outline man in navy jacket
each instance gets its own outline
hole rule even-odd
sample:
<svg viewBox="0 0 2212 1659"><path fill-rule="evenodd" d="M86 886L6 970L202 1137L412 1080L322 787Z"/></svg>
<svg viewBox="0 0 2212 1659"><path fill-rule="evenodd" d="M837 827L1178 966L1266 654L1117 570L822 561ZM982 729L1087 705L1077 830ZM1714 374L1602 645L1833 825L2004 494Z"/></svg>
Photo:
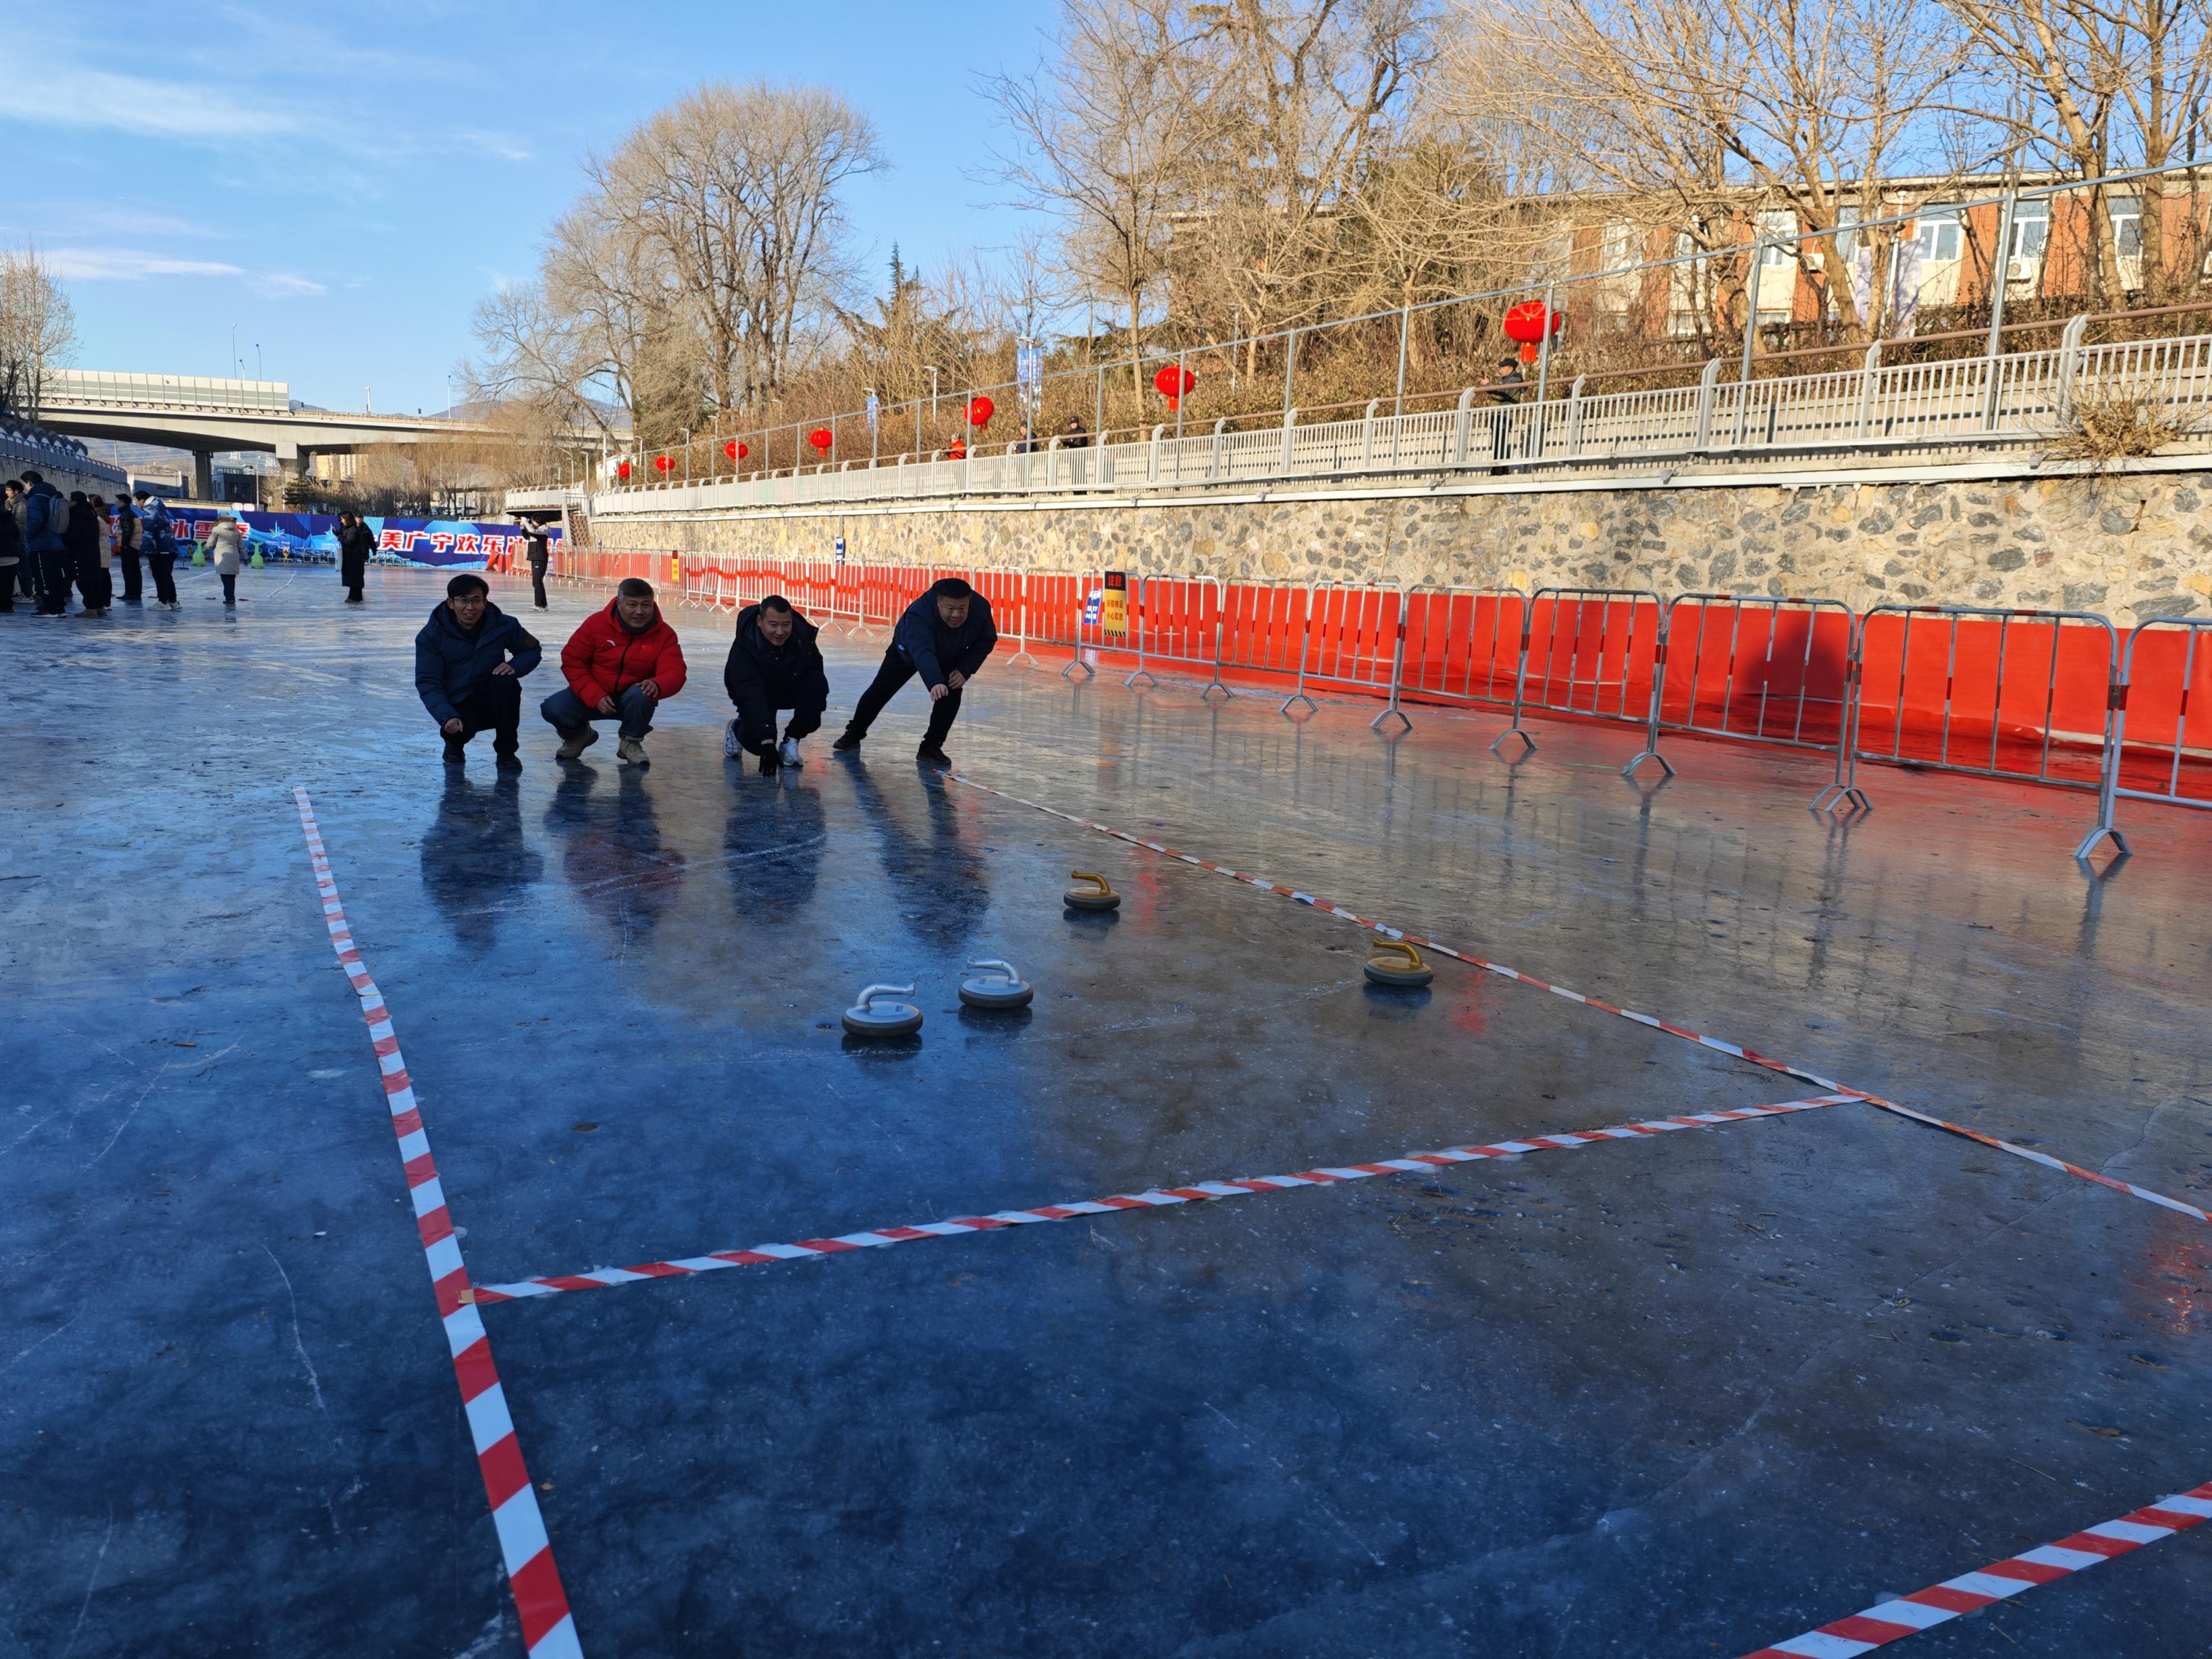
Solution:
<svg viewBox="0 0 2212 1659"><path fill-rule="evenodd" d="M738 713L726 738L725 757L736 757L748 751L758 756L760 775L771 776L783 768L800 765L799 741L819 729L828 693L825 665L817 642L818 629L780 594L771 594L738 613L724 675L726 689ZM779 745L775 732L777 712L788 708L793 714Z"/></svg>
<svg viewBox="0 0 2212 1659"><path fill-rule="evenodd" d="M538 641L489 599L489 586L481 576L462 573L449 580L447 601L435 608L416 638L416 686L425 707L444 737L446 763L462 763L467 741L481 730L492 729L499 768L519 768L518 732L521 702L520 678L538 666L543 653Z"/></svg>
<svg viewBox="0 0 2212 1659"><path fill-rule="evenodd" d="M988 602L962 579L946 576L905 610L895 628L893 641L877 677L862 695L849 724L832 746L840 751L856 749L888 701L907 681L919 674L933 702L927 731L916 753L920 761L945 769L951 764L941 747L960 709L963 687L978 672L995 646L997 636Z"/></svg>

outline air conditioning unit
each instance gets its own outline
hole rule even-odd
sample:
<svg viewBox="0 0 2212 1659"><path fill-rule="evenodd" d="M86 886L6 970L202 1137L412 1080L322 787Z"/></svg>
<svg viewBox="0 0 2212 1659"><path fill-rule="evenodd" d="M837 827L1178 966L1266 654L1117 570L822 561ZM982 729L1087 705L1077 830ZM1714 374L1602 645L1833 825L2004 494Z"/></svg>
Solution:
<svg viewBox="0 0 2212 1659"><path fill-rule="evenodd" d="M2014 257L2007 261L2007 283L2033 283L2039 273L2040 260Z"/></svg>

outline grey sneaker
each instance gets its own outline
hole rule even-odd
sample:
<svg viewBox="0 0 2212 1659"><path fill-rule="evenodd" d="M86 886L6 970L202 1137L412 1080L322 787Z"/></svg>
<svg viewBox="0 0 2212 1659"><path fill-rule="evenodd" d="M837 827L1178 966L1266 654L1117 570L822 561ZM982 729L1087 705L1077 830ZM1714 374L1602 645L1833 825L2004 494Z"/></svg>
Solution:
<svg viewBox="0 0 2212 1659"><path fill-rule="evenodd" d="M797 769L802 765L798 742L795 738L787 737L781 742L779 751L782 765L787 768Z"/></svg>
<svg viewBox="0 0 2212 1659"><path fill-rule="evenodd" d="M641 739L623 736L618 744L617 758L623 763L648 763L648 759Z"/></svg>
<svg viewBox="0 0 2212 1659"><path fill-rule="evenodd" d="M745 753L739 738L738 723L733 720L726 728L724 754L726 758L739 758Z"/></svg>
<svg viewBox="0 0 2212 1659"><path fill-rule="evenodd" d="M564 740L556 750L556 758L565 761L578 758L585 750L599 740L599 734L595 727L588 726Z"/></svg>

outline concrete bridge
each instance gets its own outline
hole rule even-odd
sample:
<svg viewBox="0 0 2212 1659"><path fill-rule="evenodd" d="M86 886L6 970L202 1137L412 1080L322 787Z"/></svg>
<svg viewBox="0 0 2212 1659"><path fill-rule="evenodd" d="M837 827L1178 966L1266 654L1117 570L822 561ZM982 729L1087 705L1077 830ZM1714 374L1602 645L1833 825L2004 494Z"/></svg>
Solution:
<svg viewBox="0 0 2212 1659"><path fill-rule="evenodd" d="M52 429L80 437L102 437L186 450L194 454L194 497L209 500L213 495L213 457L219 453L250 451L275 453L288 477L299 476L318 453L348 453L374 445L407 444L488 434L495 428L482 422L441 417L340 411L301 407L291 398L288 382L58 369L50 372L42 388L40 419ZM597 434L578 434L579 445L597 447Z"/></svg>

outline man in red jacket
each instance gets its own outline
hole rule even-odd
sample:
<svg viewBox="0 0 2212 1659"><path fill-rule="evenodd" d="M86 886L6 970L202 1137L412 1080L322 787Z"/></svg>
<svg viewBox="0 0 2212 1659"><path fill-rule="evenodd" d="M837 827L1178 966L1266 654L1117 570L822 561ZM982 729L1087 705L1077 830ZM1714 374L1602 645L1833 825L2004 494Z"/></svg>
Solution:
<svg viewBox="0 0 2212 1659"><path fill-rule="evenodd" d="M601 719L619 720L618 759L624 763L646 763L643 742L658 702L681 691L687 670L676 632L660 617L650 583L633 578L622 580L610 605L585 620L562 650L562 669L568 685L543 702L541 713L563 738L556 757L563 761L577 758L599 736L590 722Z"/></svg>

